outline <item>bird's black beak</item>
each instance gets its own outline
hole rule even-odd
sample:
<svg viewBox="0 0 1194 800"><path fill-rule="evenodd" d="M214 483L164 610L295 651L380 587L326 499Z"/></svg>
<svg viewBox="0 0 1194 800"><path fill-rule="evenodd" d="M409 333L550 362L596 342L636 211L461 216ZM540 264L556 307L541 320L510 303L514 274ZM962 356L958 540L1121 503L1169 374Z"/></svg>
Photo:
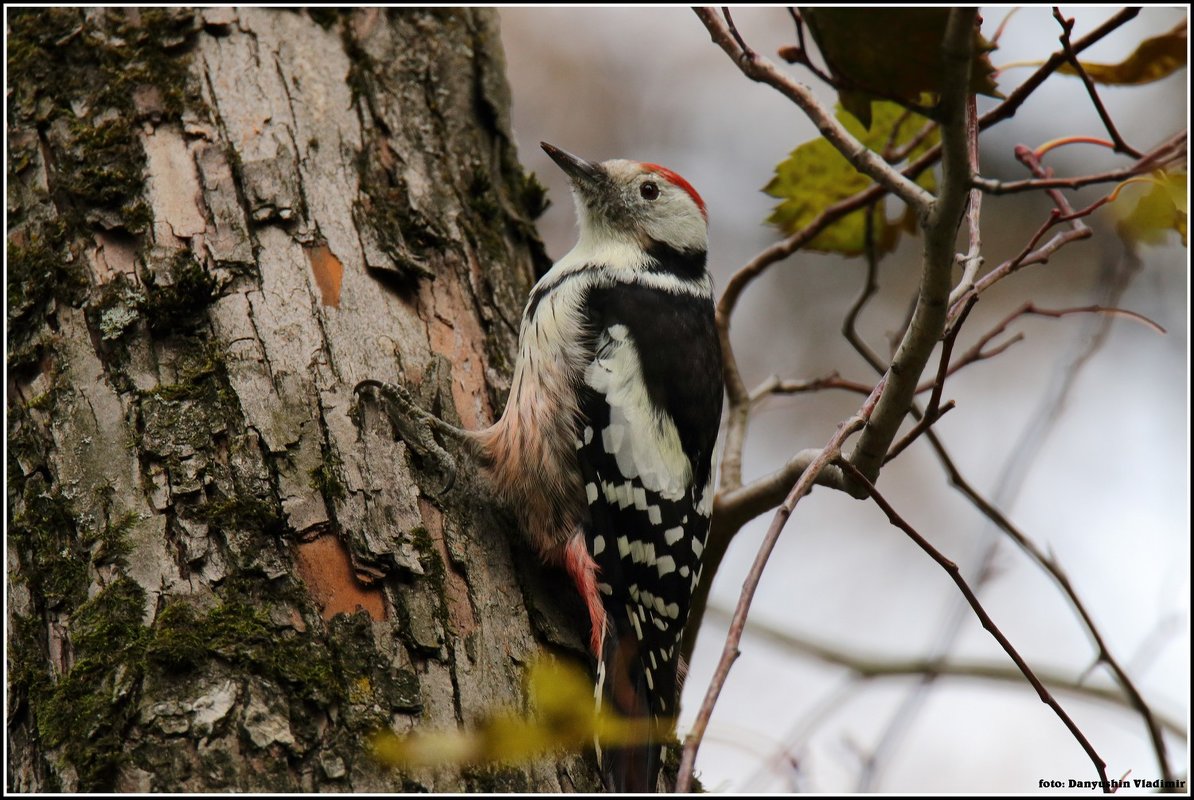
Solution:
<svg viewBox="0 0 1194 800"><path fill-rule="evenodd" d="M595 189L605 183L607 176L600 164L582 159L548 143L541 141L541 147L561 168L570 178L578 188Z"/></svg>

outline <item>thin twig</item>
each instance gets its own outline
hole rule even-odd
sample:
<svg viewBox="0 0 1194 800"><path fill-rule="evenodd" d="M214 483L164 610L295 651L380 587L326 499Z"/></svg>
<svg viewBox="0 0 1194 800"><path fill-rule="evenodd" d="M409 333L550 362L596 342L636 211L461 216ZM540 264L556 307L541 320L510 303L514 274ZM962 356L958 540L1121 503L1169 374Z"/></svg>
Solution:
<svg viewBox="0 0 1194 800"><path fill-rule="evenodd" d="M1113 673L1133 706L1142 717L1152 739L1162 776L1166 780L1173 780L1161 731L1155 716L1126 671L1111 652L1095 622L1061 566L1053 556L1044 552L1015 526L1004 514L981 495L966 481L938 439L930 433L927 438L947 472L950 482L957 488L990 520L1033 560L1050 575L1071 604L1096 648L1096 663L1105 664Z"/></svg>
<svg viewBox="0 0 1194 800"><path fill-rule="evenodd" d="M1005 100L980 118L980 130L984 130L1001 121L1015 115L1019 108L1036 90L1047 79L1069 59L1067 52L1061 51L1054 53L1027 79L1011 92ZM1089 33L1071 44L1072 54L1077 55L1136 17L1140 12L1140 7L1129 7L1119 11Z"/></svg>
<svg viewBox="0 0 1194 800"><path fill-rule="evenodd" d="M724 464L712 525L705 553L705 569L696 594L684 641L684 653L691 655L700 621L700 607L696 600L706 597L718 563L736 532L749 520L775 506L803 473L818 451L814 449L799 452L776 472L746 487L741 486L741 450L731 462L731 472L738 481L726 481L727 470ZM785 259L843 217L884 197L888 191L881 183L875 184L824 209L802 229L765 249L732 276L717 304L717 323L722 345L727 390L732 408L736 399L747 395L730 341L729 330L730 318L743 291L772 265ZM1056 54L996 107L979 119L980 131L1014 115L1019 107L1065 60L1064 54ZM1072 45L1076 54L1096 43L1133 18L1140 9L1124 9ZM940 159L940 144L933 146L902 170L903 177L913 180ZM819 484L841 489L843 484L840 470L830 467L820 471L815 481ZM1083 236L1069 232L1058 236L1065 241L1050 242L1052 248L1037 255L1043 260L1066 242Z"/></svg>
<svg viewBox="0 0 1194 800"><path fill-rule="evenodd" d="M970 289L952 304L949 314L950 319L956 318L970 297L976 297L996 283L1026 266L1046 262L1059 249L1070 242L1088 238L1092 235L1092 230L1081 220L1108 200L1105 198L1076 213L1065 196L1059 189L1045 189L1055 206L1050 215L1017 256L995 268L973 284ZM1026 165L1038 179L1052 177L1052 171L1043 167L1032 149L1019 144L1015 149L1015 157ZM1038 247L1039 242L1050 229L1063 222L1070 222L1070 230L1055 235L1045 244Z"/></svg>
<svg viewBox="0 0 1194 800"><path fill-rule="evenodd" d="M1010 347L1024 339L1024 333L1019 333L994 348L986 349L991 340L1003 333L1012 322L1025 315L1033 315L1056 318L1077 314L1095 313L1113 317L1120 317L1137 322L1162 335L1166 333L1165 328L1153 320L1139 313L1116 307L1093 305L1060 309L1042 309L1029 301L1009 314L975 342L972 346L949 365L944 377L948 378L964 367L974 363L992 358L1004 352ZM935 389L944 382L939 374L934 380L922 383L917 390L918 394ZM960 321L951 326L951 331L960 328Z"/></svg>
<svg viewBox="0 0 1194 800"><path fill-rule="evenodd" d="M804 471L777 512L745 580L720 659L692 728L685 738L676 789L678 793L687 792L691 783L696 754L718 698L733 664L740 652L738 647L752 600L771 553L783 529L800 499L812 489L815 479L821 470L840 456L842 445L850 435L867 424L882 393L885 380L880 380L870 395L853 417L839 425L834 434Z"/></svg>
<svg viewBox="0 0 1194 800"><path fill-rule="evenodd" d="M877 201L887 193L879 183L873 185L826 208L799 231L763 250L731 277L718 303L718 310L727 316L733 311L744 289L772 265L786 258L809 242L828 227L847 215ZM1117 181L1163 167L1185 156L1188 133L1181 131L1165 141L1134 165L1120 170L1073 178L1050 178L1011 182L1002 182L978 177L972 178L972 184L986 192L997 194L1052 188L1078 188L1090 184ZM939 159L941 149L936 145L903 170L904 176L913 179ZM991 117L999 108L979 118L979 129L983 130L999 120Z"/></svg>
<svg viewBox="0 0 1194 800"><path fill-rule="evenodd" d="M854 652L829 643L816 640L759 620L757 615L746 624L746 637L756 636L779 648L849 670L862 679L932 675L1004 682L1023 683L1024 677L1020 670L998 663L968 660L953 661L942 658L891 658ZM1112 686L1097 686L1059 670L1037 670L1037 675L1047 686L1079 696L1112 704L1136 714L1138 710L1119 689ZM1159 723L1166 731L1184 738L1187 732L1182 722L1158 715ZM731 613L720 605L710 605L707 616L715 622L728 623Z"/></svg>
<svg viewBox="0 0 1194 800"><path fill-rule="evenodd" d="M792 487L802 476L820 452L819 448L806 448L793 455L783 466L771 473L736 489L718 493L714 506L714 517L702 560L702 586L708 584L703 575L711 563L719 563L715 558L711 562L710 545L725 547L735 532L752 519L776 507L786 496ZM831 465L821 471L815 480L815 484L837 489L845 489L839 471ZM694 595L693 610L698 607Z"/></svg>
<svg viewBox="0 0 1194 800"><path fill-rule="evenodd" d="M999 195L1044 189L1074 189L1101 183L1115 183L1165 167L1176 160L1184 158L1188 139L1188 132L1183 129L1155 147L1132 165L1104 172L1068 178L1049 177L1002 182L997 180L976 177L973 182L975 187L986 193Z"/></svg>
<svg viewBox="0 0 1194 800"><path fill-rule="evenodd" d="M1039 308L1033 302L1028 302L1012 316L1033 315L1055 318L1076 314L1101 314L1111 317L1119 317L1138 322L1159 334L1164 335L1168 332L1165 328L1153 320L1139 313L1116 307L1111 307L1096 305L1058 309Z"/></svg>
<svg viewBox="0 0 1194 800"><path fill-rule="evenodd" d="M768 396L777 395L788 395L815 392L830 389L846 390L857 394L868 395L874 386L841 378L839 374L835 371L825 376L807 380L782 380L775 374L751 391L750 398L752 404L758 404Z"/></svg>
<svg viewBox="0 0 1194 800"><path fill-rule="evenodd" d="M913 443L944 415L955 407L955 401L951 400L931 411L926 411L917 423L899 440L891 447L884 461L885 465L899 456L907 447Z"/></svg>
<svg viewBox="0 0 1194 800"><path fill-rule="evenodd" d="M842 334L871 367L881 374L885 371L887 366L877 354L863 340L857 329L857 321L863 309L867 305L878 290L877 276L878 272L878 260L874 234L874 205L867 208L864 223L864 250L866 269L866 275L863 287L843 318Z"/></svg>
<svg viewBox="0 0 1194 800"><path fill-rule="evenodd" d="M1044 554L1003 516L994 505L987 501L965 480L937 435L931 429L926 431L926 437L946 471L951 484L965 495L976 508L1021 546L1033 560L1050 574L1076 610L1080 609L1079 616L1096 646L1098 654L1095 664L1106 663L1112 670L1132 705L1140 714L1149 732L1163 779L1172 779L1164 742L1155 716L1125 671L1111 655L1100 633L1059 565L1051 557ZM970 352L960 357L959 362L995 355L1020 339L1020 335L983 355L983 347L1017 317L1029 312L1023 307L1009 316L981 339ZM1094 305L1076 309L1063 309L1045 316L1061 316L1065 313L1094 312L1099 313L1113 306ZM1127 315L1154 329L1164 330L1154 322L1140 315L1116 309L1117 315ZM971 294L956 319L960 320L975 298ZM875 367L877 373L884 374L886 367L881 364ZM924 419L914 405L912 415ZM1071 371L1067 385L1072 385L1074 375ZM1039 240L1044 231L1039 231L1033 240ZM889 739L886 733L881 740L881 745ZM1034 244L1025 249L1030 251Z"/></svg>
<svg viewBox="0 0 1194 800"><path fill-rule="evenodd" d="M719 490L732 490L742 485L742 456L750 413L750 396L740 371L730 337L729 323L730 315L718 308L715 313L715 322L721 345L724 377L728 402L726 429L720 472Z"/></svg>
<svg viewBox="0 0 1194 800"><path fill-rule="evenodd" d="M994 328L982 337L979 342L953 364L949 363L948 348L952 346L953 336L947 337L941 360L941 368L935 380L918 387L918 393L931 389L933 393L928 406L918 423L896 444L891 448L885 460L885 464L893 460L909 445L954 406L953 400L938 408L940 395L945 379L967 364L990 358L1003 352L1014 343L1023 340L1023 334L1018 334L1010 340L989 351L984 351L983 347L995 336L1004 331L1011 322L1020 317L1030 315L1058 318L1075 314L1101 314L1123 318L1138 322L1161 335L1167 334L1165 328L1144 315L1121 308L1094 305L1061 309L1048 309L1040 308L1030 301L1009 315ZM950 332L960 330L964 316L959 319Z"/></svg>
<svg viewBox="0 0 1194 800"><path fill-rule="evenodd" d="M907 142L884 153L889 163L895 164L901 162L939 127L935 120L927 120L918 132Z"/></svg>
<svg viewBox="0 0 1194 800"><path fill-rule="evenodd" d="M944 338L936 376L932 383L932 390L927 408L917 423L902 439L889 449L884 464L894 459L942 416L955 406L952 400L942 408L940 401L946 377L949 373L950 361L957 337L972 306L968 305Z"/></svg>
<svg viewBox="0 0 1194 800"><path fill-rule="evenodd" d="M915 112L908 109L904 109L891 128L883 148L879 151L885 160L890 164L896 164L900 159L893 158L893 152L896 140L902 130L903 127Z"/></svg>
<svg viewBox="0 0 1194 800"><path fill-rule="evenodd" d="M892 524L902 530L927 554L944 569L962 593L985 629L994 637L1036 691L1041 701L1049 705L1066 726L1085 751L1095 766L1105 791L1109 793L1111 789L1106 772L1106 764L1082 732L1035 674L987 613L956 565L942 554L899 515L861 471L843 459L838 464L865 487L869 496L884 512Z"/></svg>
<svg viewBox="0 0 1194 800"><path fill-rule="evenodd" d="M1058 7L1053 6L1053 15L1063 29L1059 38L1067 60L1082 80L1096 110L1115 146L1115 150L1139 159L1142 154L1127 144L1122 137L1103 104L1093 81L1079 60L1071 42L1071 35L1075 20L1071 18L1067 20L1061 13Z"/></svg>
<svg viewBox="0 0 1194 800"><path fill-rule="evenodd" d="M798 53L791 54L796 58L789 63L798 63L806 67L817 77L828 85L836 88L836 82L832 76L811 62L804 34L804 22L797 10L793 7L788 7L788 11L794 22L796 29L798 45L797 44ZM781 57L788 58L781 53Z"/></svg>
<svg viewBox="0 0 1194 800"><path fill-rule="evenodd" d="M722 14L726 22L728 28L735 41L746 58L753 58L755 54L753 50L748 46L736 27L731 16L729 7L722 6Z"/></svg>

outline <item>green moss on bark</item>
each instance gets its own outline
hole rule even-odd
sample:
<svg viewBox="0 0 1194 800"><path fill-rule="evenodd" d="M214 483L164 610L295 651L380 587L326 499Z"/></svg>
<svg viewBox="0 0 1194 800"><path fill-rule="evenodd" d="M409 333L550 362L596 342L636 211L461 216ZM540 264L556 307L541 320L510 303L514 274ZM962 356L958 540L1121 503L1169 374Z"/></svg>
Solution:
<svg viewBox="0 0 1194 800"><path fill-rule="evenodd" d="M104 791L112 788L118 768L125 758L125 733L133 717L135 704L130 696L139 682L138 661L145 634L141 621L145 600L144 591L133 581L122 577L78 608L70 626L71 640L75 655L73 666L54 683L42 682L33 703L37 728L45 746L61 749L63 756L77 770L79 791Z"/></svg>
<svg viewBox="0 0 1194 800"><path fill-rule="evenodd" d="M213 658L220 658L257 675L279 682L300 698L325 706L342 698L345 689L336 678L333 662L327 645L311 634L304 634L274 625L264 610L241 602L223 604L202 615L188 605L178 602L163 609L152 631L145 653L147 663L163 670L176 673L197 670Z"/></svg>
<svg viewBox="0 0 1194 800"><path fill-rule="evenodd" d="M170 282L160 285L150 272L146 277L145 296L139 307L148 320L150 331L156 336L176 335L191 332L203 321L203 313L220 295L220 285L216 278L188 251L179 251L165 268Z"/></svg>
<svg viewBox="0 0 1194 800"><path fill-rule="evenodd" d="M18 112L32 113L42 120L70 114L83 103L92 108L113 108L126 112L137 112L136 97L142 87L153 87L160 95L161 112L177 119L188 100L186 49L197 26L194 12L184 9L125 9L27 8L9 14L8 59L9 80Z"/></svg>
<svg viewBox="0 0 1194 800"><path fill-rule="evenodd" d="M47 353L47 340L43 334L50 301L77 306L83 302L90 285L87 275L79 260L69 247L70 236L66 225L61 219L27 226L19 237L10 237L6 267L7 315L8 323L7 360L10 368L18 369L37 365Z"/></svg>
<svg viewBox="0 0 1194 800"><path fill-rule="evenodd" d="M72 207L74 227L82 227L83 223L102 220L110 226L107 215L112 214L129 232L138 233L146 231L152 221L152 213L143 198L144 187L145 155L135 129L127 116L115 116L101 121L74 120L69 126L70 138L51 183L64 202L63 207Z"/></svg>
<svg viewBox="0 0 1194 800"><path fill-rule="evenodd" d="M48 609L75 607L85 598L88 582L88 560L81 548L77 524L68 501L57 490L52 490L40 474L35 474L23 483L23 509L12 517L9 535L21 562L18 579L23 581L34 596L42 599Z"/></svg>
<svg viewBox="0 0 1194 800"><path fill-rule="evenodd" d="M344 499L347 495L346 487L339 477L339 473L342 466L342 460L325 446L323 460L318 466L310 470L311 486L314 490L320 492L330 505L333 501Z"/></svg>

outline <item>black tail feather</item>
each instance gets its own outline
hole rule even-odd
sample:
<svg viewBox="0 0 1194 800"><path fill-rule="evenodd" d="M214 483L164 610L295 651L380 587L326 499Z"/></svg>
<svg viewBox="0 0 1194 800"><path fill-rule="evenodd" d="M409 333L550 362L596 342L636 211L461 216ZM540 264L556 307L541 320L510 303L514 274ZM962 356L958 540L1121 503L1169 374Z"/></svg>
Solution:
<svg viewBox="0 0 1194 800"><path fill-rule="evenodd" d="M674 679L667 676L667 669L652 672L652 682L657 685L650 685L640 657L637 637L632 633L617 635L612 629L607 631L603 647L603 663L599 669L600 692L602 708L624 719L642 721L641 734L633 744L611 746L599 745L601 771L608 791L624 793L652 793L658 791L658 780L662 758L661 709L652 707L652 699L659 697L656 690L669 688L656 683L661 677L668 685L674 685Z"/></svg>

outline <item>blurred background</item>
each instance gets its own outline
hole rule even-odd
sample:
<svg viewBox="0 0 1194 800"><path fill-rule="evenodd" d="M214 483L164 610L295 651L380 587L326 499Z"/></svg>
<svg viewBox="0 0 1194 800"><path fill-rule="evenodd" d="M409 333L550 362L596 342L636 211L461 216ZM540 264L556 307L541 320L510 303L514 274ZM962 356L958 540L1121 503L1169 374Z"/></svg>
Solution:
<svg viewBox="0 0 1194 800"><path fill-rule="evenodd" d="M970 366L949 380L944 397L958 406L935 426L964 476L1064 567L1101 631L1152 707L1183 731L1166 739L1174 772L1186 777L1189 688L1189 488L1188 253L1173 234L1170 245L1144 247L1134 260L1115 233L1113 208L1091 218L1095 236L1000 284L975 308L958 342L963 349L1027 299L1052 309L1099 303L1115 274L1131 276L1120 305L1165 326L1164 337L1134 322L1089 316L1022 319L1011 328L1026 338L998 358ZM817 133L802 112L772 89L744 79L688 8L503 8L501 14L520 156L549 188L552 205L538 224L552 259L562 256L575 240L574 216L565 178L537 146L542 139L594 160L623 157L666 164L696 185L710 208L711 268L717 286L779 234L762 223L776 201L761 192L779 161ZM714 791L1037 792L1043 779L1097 778L1084 751L1026 683L942 678L910 703L917 679L887 676L867 680L748 630L696 763L705 787ZM1012 666L965 606L950 579L872 506L821 488L797 507L765 572L750 618L797 640L823 644L880 664L948 652L953 659ZM899 511L970 576L995 542L981 596L994 620L1033 666L1099 687L1114 687L1069 604L1053 583L952 488L927 443L918 442L884 471L878 486ZM832 372L869 384L874 376L840 335L841 323L866 277L863 260L798 252L746 290L733 321L733 341L748 387L769 377L811 378ZM981 173L1000 180L1026 177L1011 148L1073 134L1105 135L1079 79L1054 76L1009 121L982 135ZM860 399L841 391L770 399L753 420L743 462L747 481L774 470L798 449L822 445ZM772 514L766 514L738 534L719 573L686 685L681 735L695 715L721 651L731 610ZM1125 708L1059 693L1059 699L1106 761L1109 776L1154 779L1160 774L1141 718ZM1188 74L1185 69L1152 85L1100 90L1126 141L1144 151L1187 125ZM880 291L861 316L859 331L885 357L915 290L921 242L907 237L879 266ZM988 267L1015 255L1049 213L1047 197L1030 194L983 200L983 248ZM995 65L1044 60L1058 47L1058 27L1047 7L1021 9L1009 22L992 60ZM1186 8L1145 8L1137 18L1085 53L1084 60L1118 63L1146 37L1168 31L1188 13ZM733 15L746 41L765 56L794 41L792 22L783 8L740 8ZM1050 152L1045 161L1062 175L1084 174L1127 164L1101 148L1075 145ZM1081 37L1117 9L1066 7ZM836 96L800 67L789 68L831 107ZM1031 73L1012 67L998 77L1005 94ZM1008 9L984 10L984 33L991 36ZM1073 194L1076 208L1107 191L1097 187ZM980 97L980 113L996 101Z"/></svg>

